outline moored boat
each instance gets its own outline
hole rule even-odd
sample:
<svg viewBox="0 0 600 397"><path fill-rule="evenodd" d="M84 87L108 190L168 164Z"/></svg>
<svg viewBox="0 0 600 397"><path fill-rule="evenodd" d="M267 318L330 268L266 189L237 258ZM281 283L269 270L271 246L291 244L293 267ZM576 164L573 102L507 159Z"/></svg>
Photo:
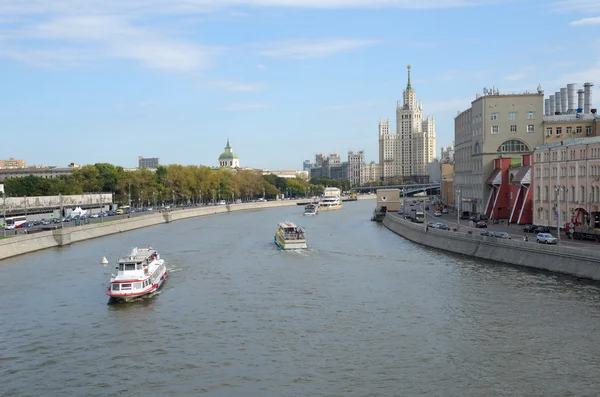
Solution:
<svg viewBox="0 0 600 397"><path fill-rule="evenodd" d="M319 206L318 204L310 203L311 204L307 204L304 209L304 215L317 215Z"/></svg>
<svg viewBox="0 0 600 397"><path fill-rule="evenodd" d="M106 292L113 300L126 301L153 293L161 287L165 280L168 274L164 261L156 250L151 248L139 248L135 247L128 256L119 259L117 266L117 274L112 276L110 280L110 285Z"/></svg>
<svg viewBox="0 0 600 397"><path fill-rule="evenodd" d="M273 240L280 249L286 250L303 249L307 248L306 235L304 228L298 226L291 222L286 221L279 224Z"/></svg>

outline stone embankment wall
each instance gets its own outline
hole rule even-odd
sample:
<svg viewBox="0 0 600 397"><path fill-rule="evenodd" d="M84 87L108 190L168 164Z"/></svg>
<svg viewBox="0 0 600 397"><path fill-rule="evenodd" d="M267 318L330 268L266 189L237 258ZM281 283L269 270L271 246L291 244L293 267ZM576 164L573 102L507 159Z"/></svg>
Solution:
<svg viewBox="0 0 600 397"><path fill-rule="evenodd" d="M545 245L525 241L501 239L462 232L448 231L430 228L426 233L424 224L413 223L394 214L387 213L382 223L391 231L413 242L455 253L516 265L570 275L600 281L600 252L596 251L582 250L573 247L557 245Z"/></svg>
<svg viewBox="0 0 600 397"><path fill-rule="evenodd" d="M215 206L210 206L156 213L80 226L71 226L60 228L50 231L45 231L27 235L19 235L11 238L0 240L0 260L19 255L48 248L65 245L76 242L155 225L190 218L229 212L270 208L288 206L296 206L296 201L290 200L274 201Z"/></svg>

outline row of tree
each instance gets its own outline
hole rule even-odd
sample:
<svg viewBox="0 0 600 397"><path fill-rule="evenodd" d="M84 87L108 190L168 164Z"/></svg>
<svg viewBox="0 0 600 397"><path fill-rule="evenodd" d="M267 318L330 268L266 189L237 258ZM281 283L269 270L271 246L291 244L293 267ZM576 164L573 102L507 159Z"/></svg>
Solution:
<svg viewBox="0 0 600 397"><path fill-rule="evenodd" d="M149 205L159 203L188 203L209 202L219 200L250 200L260 198L272 199L280 195L287 197L302 197L319 195L323 193L324 188L330 186L348 190L351 184L347 181L337 181L324 178L314 178L309 181L298 178L282 178L272 174L266 175L254 170L218 170L207 167L172 165L158 167L155 172L145 169L138 169L134 171L126 171L121 167L102 163L75 168L72 174L49 179L33 176L5 179L5 193L9 196L42 196L62 194L66 195L103 192L115 194L115 201L122 204L131 202L135 205Z"/></svg>

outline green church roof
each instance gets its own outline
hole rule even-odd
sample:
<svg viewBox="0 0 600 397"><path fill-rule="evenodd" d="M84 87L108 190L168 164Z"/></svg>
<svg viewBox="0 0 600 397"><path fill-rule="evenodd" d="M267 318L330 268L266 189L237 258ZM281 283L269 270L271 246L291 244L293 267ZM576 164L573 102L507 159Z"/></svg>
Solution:
<svg viewBox="0 0 600 397"><path fill-rule="evenodd" d="M223 152L219 157L220 161L222 159L238 159L239 157L232 152Z"/></svg>

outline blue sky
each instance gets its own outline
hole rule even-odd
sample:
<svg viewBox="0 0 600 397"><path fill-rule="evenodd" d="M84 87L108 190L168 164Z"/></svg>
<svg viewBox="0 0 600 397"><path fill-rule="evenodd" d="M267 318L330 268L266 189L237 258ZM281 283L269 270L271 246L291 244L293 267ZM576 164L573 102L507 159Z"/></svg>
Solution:
<svg viewBox="0 0 600 397"><path fill-rule="evenodd" d="M366 160L377 160L377 126L379 118L394 120L396 104L406 83L406 64L412 65L412 84L426 112L436 118L438 149L453 142L453 118L458 110L464 110L483 88L495 86L503 92L534 91L540 83L548 95L569 83L594 82L600 86L600 11L595 0L496 0L85 0L0 0L0 107L2 135L1 158L24 158L29 165L108 162L128 167L137 166L137 156L159 157L162 164L173 163L215 165L228 137L243 166L277 169L300 168L304 159L313 159L316 152L340 152L344 160L348 149L365 149Z"/></svg>

